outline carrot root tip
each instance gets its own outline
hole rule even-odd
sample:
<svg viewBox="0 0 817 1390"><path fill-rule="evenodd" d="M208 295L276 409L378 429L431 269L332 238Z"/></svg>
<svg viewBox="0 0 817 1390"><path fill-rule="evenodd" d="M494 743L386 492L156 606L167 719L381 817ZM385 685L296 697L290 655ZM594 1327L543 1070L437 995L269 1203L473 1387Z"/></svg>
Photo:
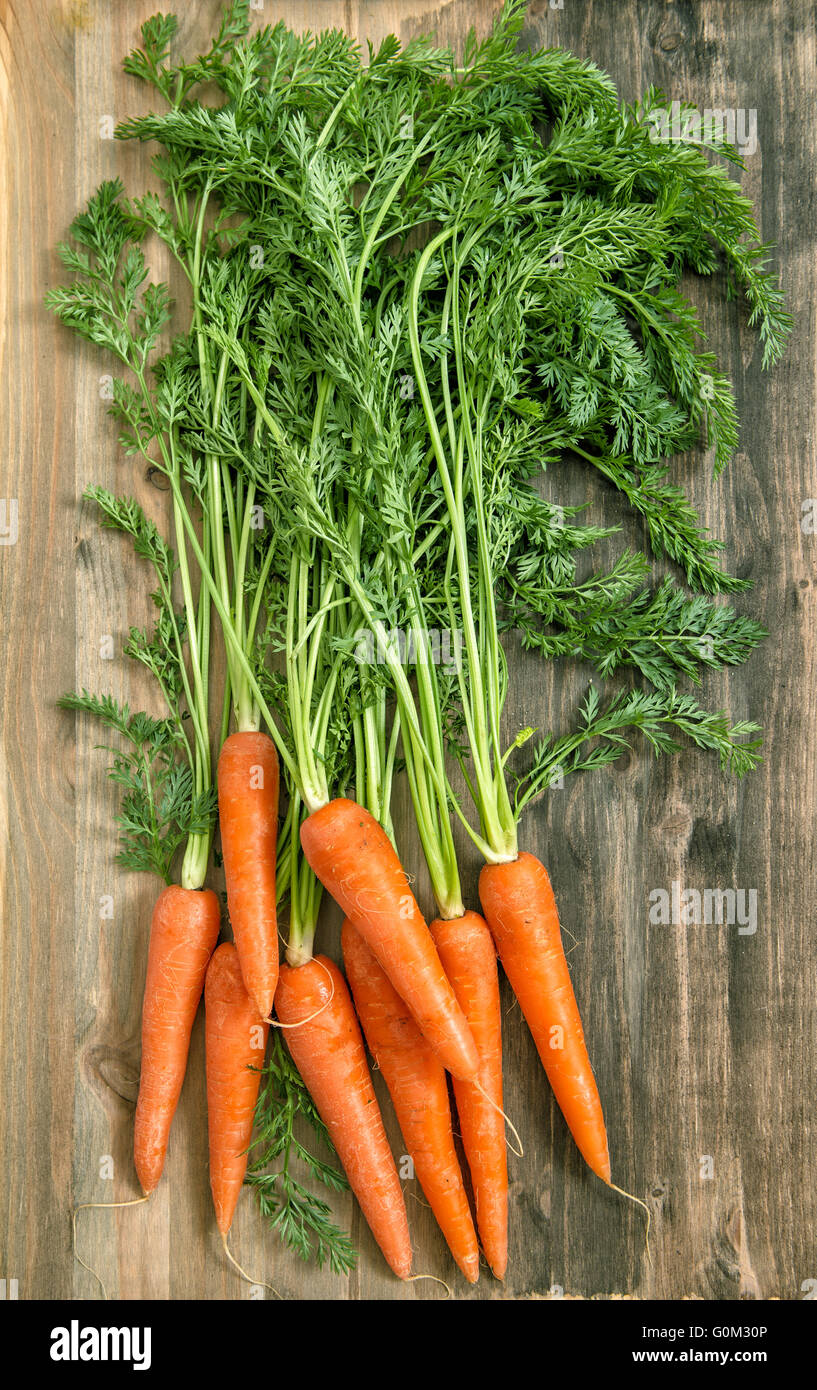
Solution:
<svg viewBox="0 0 817 1390"><path fill-rule="evenodd" d="M234 1257L228 1246L227 1233L222 1232L222 1242L224 1253L243 1279L251 1285L263 1287L268 1289L274 1294L276 1298L281 1299L282 1297L274 1287L265 1281L252 1278L242 1267Z"/></svg>
<svg viewBox="0 0 817 1390"><path fill-rule="evenodd" d="M72 1211L72 1246L74 1256L78 1263L96 1279L102 1290L104 1299L108 1301L107 1289L100 1275L89 1265L82 1258L77 1248L77 1216L80 1211L88 1209L106 1209L126 1207L141 1204L148 1200L150 1194L146 1193L141 1197L118 1202L95 1202L78 1204Z"/></svg>
<svg viewBox="0 0 817 1390"><path fill-rule="evenodd" d="M419 1274L411 1275L404 1277L404 1282L408 1283L423 1280L430 1280L439 1284L446 1290L446 1299L453 1298L453 1293L451 1287L442 1279L434 1275L421 1273Z"/></svg>
<svg viewBox="0 0 817 1390"><path fill-rule="evenodd" d="M646 1202L616 1185L611 1180L607 1179L606 1184L610 1189L638 1206L644 1211L646 1218L646 1222L645 1243L648 1262L652 1263L649 1239L651 1224L651 1212Z"/></svg>
<svg viewBox="0 0 817 1390"><path fill-rule="evenodd" d="M474 1081L473 1084L483 1097L503 1119L510 1130L516 1141L518 1148L514 1148L513 1144L506 1140L508 1147L515 1156L520 1158L524 1157L524 1149L518 1131L503 1108L495 1103L478 1081Z"/></svg>

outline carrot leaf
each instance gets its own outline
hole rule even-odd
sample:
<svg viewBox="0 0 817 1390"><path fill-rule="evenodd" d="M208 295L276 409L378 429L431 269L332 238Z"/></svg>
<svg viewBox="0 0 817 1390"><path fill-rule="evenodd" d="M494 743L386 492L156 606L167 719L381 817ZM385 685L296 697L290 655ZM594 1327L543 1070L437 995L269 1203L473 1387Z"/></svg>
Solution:
<svg viewBox="0 0 817 1390"><path fill-rule="evenodd" d="M134 871L155 873L168 884L172 882L172 866L179 848L189 836L208 832L215 815L215 793L211 790L196 792L186 742L174 718L157 719L143 712L131 713L129 707L108 695L98 696L84 690L61 697L60 707L91 715L118 737L118 744L99 744L113 755L107 776L121 789L121 800L116 819L119 826L120 849L116 857L119 864Z"/></svg>
<svg viewBox="0 0 817 1390"><path fill-rule="evenodd" d="M313 1130L317 1142L331 1154L335 1153L325 1126L278 1033L274 1032L271 1054L262 1072L262 1085L256 1111L256 1131L252 1149L258 1151L248 1168L245 1183L255 1190L261 1212L286 1245L307 1261L313 1258L320 1268L327 1262L332 1273L344 1275L356 1266L357 1254L348 1236L335 1224L330 1205L295 1174L294 1163L299 1162L313 1180L334 1192L348 1188L346 1177L331 1162L316 1155L296 1134L299 1119Z"/></svg>

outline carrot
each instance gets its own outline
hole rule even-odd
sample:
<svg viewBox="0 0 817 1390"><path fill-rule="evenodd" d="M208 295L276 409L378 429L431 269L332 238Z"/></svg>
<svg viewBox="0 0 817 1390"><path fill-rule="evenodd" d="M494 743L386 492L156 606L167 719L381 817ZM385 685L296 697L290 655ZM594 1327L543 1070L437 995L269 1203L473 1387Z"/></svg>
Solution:
<svg viewBox="0 0 817 1390"><path fill-rule="evenodd" d="M479 1054L463 1014L441 964L432 939L388 835L365 807L344 798L336 798L307 817L301 825L301 842L307 862L369 946L441 1061L457 1078L472 1079L479 1068Z"/></svg>
<svg viewBox="0 0 817 1390"><path fill-rule="evenodd" d="M210 1181L218 1228L225 1238L230 1228L246 1171L255 1110L269 1027L245 987L236 947L224 942L214 953L207 971L205 987L206 1066L210 1171Z"/></svg>
<svg viewBox="0 0 817 1390"><path fill-rule="evenodd" d="M220 828L230 919L246 988L264 1018L270 1017L277 982L279 957L276 903L276 846L278 826L279 765L274 743L265 733L244 730L230 735L223 744L218 765L218 795Z"/></svg>
<svg viewBox="0 0 817 1390"><path fill-rule="evenodd" d="M579 1149L594 1173L610 1185L611 1171L606 1130L598 1090L584 1040L582 1025L562 944L557 908L547 871L537 858L522 851L514 861L483 866L480 877L480 898L504 968L532 1034L555 1096Z"/></svg>
<svg viewBox="0 0 817 1390"><path fill-rule="evenodd" d="M508 1236L508 1174L503 1102L501 1018L496 952L490 930L481 916L469 910L454 920L437 919L429 926L444 967L476 1041L481 1061L478 1084L454 1079L453 1085L462 1138L472 1181L480 1240L495 1277L503 1279L507 1268Z"/></svg>
<svg viewBox="0 0 817 1390"><path fill-rule="evenodd" d="M218 938L220 923L219 902L213 891L187 889L173 884L162 891L155 905L152 918L142 1020L142 1052L140 1081L134 1125L134 1156L137 1175L146 1196L157 1187L163 1170L171 1124L176 1110L184 1078L192 1028L204 984L207 965Z"/></svg>
<svg viewBox="0 0 817 1390"><path fill-rule="evenodd" d="M287 1026L286 1038L293 1060L323 1119L367 1222L390 1267L401 1279L410 1275L412 1256L404 1198L368 1069L364 1045L348 988L337 965L322 954L297 967L282 964L275 1003L279 1020Z"/></svg>
<svg viewBox="0 0 817 1390"><path fill-rule="evenodd" d="M347 918L342 927L342 947L345 970L368 1046L387 1084L406 1146L421 1185L459 1268L471 1284L476 1282L479 1274L479 1255L477 1239L453 1139L449 1098L445 1069L380 966L372 951Z"/></svg>

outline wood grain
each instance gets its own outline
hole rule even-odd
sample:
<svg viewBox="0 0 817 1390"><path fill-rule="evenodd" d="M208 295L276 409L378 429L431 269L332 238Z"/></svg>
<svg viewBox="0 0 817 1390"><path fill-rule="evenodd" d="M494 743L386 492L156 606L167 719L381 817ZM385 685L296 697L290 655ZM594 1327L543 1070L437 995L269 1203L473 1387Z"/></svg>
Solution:
<svg viewBox="0 0 817 1390"><path fill-rule="evenodd" d="M759 143L742 180L778 253L797 328L789 353L772 377L761 376L758 347L718 282L693 288L713 345L736 382L743 423L740 458L714 488L700 459L677 464L709 525L727 541L726 561L756 584L739 602L774 634L746 668L707 679L703 696L735 717L760 717L767 728L766 761L739 787L694 750L656 764L642 750L536 805L523 830L526 846L546 858L558 892L576 985L606 1110L617 1181L651 1204L653 1264L646 1263L640 1215L591 1177L568 1139L518 1011L505 991L507 1107L523 1137L525 1160L512 1159L511 1267L504 1287L484 1275L474 1291L459 1281L415 1183L407 1183L417 1269L452 1280L456 1298L600 1297L799 1298L817 1273L815 919L815 613L817 536L801 529L801 505L817 492L815 461L815 17L809 0L565 1L563 8L532 0L523 38L534 44L562 44L608 69L629 101L653 82L674 98L757 111ZM112 795L91 728L54 708L59 693L80 684L109 689L139 704L154 697L118 655L127 625L147 618L144 572L78 500L90 481L133 492L161 521L167 500L120 452L103 404L105 361L59 328L42 309L42 293L59 275L53 247L95 185L117 172L134 191L147 183L147 152L107 140L101 120L143 110L148 99L119 68L153 0L108 5L101 0L0 0L0 271L3 432L1 497L18 499L18 541L0 548L5 657L1 672L0 845L4 902L0 988L0 1277L17 1278L20 1298L98 1298L99 1285L72 1257L69 1213L74 1203L125 1200L137 1194L129 1147L138 1068L139 1011L153 883L119 873L113 863ZM201 1019L162 1185L147 1206L81 1213L80 1248L113 1297L243 1299L249 1292L224 1265L210 1212ZM358 1270L346 1280L302 1266L264 1230L248 1193L242 1200L232 1242L243 1264L291 1298L419 1299L439 1296L435 1284L400 1285L389 1276L350 1197L336 1202L362 1253ZM454 0L434 8L415 0L266 0L259 18L319 29L335 23L373 39L435 28L441 41L460 43L471 24L484 31L496 7L490 0ZM678 881L685 887L757 889L758 928L650 926L649 893ZM513 652L514 694L507 724L565 726L588 673L546 670ZM583 472L563 466L545 480L545 492L561 502L589 501L591 521L620 516L617 500ZM210 33L217 0L183 7L183 47ZM337 955L338 915L326 909L323 946ZM404 811L396 823L409 860L419 860ZM397 1154L402 1148L379 1076L376 1080ZM475 902L476 868L463 845L467 891ZM113 897L113 919L99 918L103 896Z"/></svg>

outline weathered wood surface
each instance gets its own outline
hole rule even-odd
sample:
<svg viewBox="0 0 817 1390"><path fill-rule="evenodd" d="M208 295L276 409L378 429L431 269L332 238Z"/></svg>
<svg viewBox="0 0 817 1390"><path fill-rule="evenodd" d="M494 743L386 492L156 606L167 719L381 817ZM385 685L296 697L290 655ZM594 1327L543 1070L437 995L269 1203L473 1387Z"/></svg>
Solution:
<svg viewBox="0 0 817 1390"><path fill-rule="evenodd" d="M739 788L694 750L655 765L641 748L616 767L555 793L529 816L524 840L549 863L573 949L570 957L609 1124L614 1170L621 1184L648 1201L653 1214L652 1265L646 1263L640 1214L593 1179L566 1136L522 1019L506 992L506 1104L522 1135L525 1160L512 1159L511 1269L504 1288L485 1274L475 1291L457 1277L430 1214L409 1183L416 1269L446 1277L459 1298L574 1296L801 1298L817 1272L815 924L815 612L817 537L801 527L802 504L815 493L815 19L810 0L693 0L675 4L630 0L566 0L562 9L533 0L525 36L536 43L562 44L608 68L629 100L651 83L702 106L756 110L759 142L744 176L767 238L775 238L797 328L790 352L773 377L761 378L758 347L716 285L695 288L715 347L736 381L743 421L740 459L715 488L702 467L680 466L710 525L728 541L727 560L757 585L740 603L774 633L747 668L705 681L706 699L767 725L766 762ZM71 1205L136 1196L129 1141L137 1078L140 997L153 883L124 876L113 864L112 798L91 728L54 708L60 691L87 683L140 701L152 698L122 659L102 656L107 633L119 652L128 623L147 619L144 573L77 499L90 481L134 492L161 519L166 501L118 450L99 390L108 363L60 329L42 309L42 293L58 274L53 246L95 185L118 171L133 190L146 179L147 152L100 138L102 119L135 112L146 98L118 66L154 0L109 5L102 0L0 0L4 151L0 165L3 444L1 497L18 499L18 540L0 549L3 624L0 860L4 882L0 1000L0 1276L18 1280L19 1298L97 1298L99 1286L71 1257ZM115 1297L240 1299L249 1295L221 1258L208 1192L201 1019L164 1179L148 1206L82 1213L81 1250ZM388 1274L350 1198L337 1202L363 1252L358 1271L346 1280L312 1270L281 1250L245 1194L232 1239L245 1267L271 1278L284 1297L411 1299L443 1296L435 1284L398 1285ZM438 9L408 0L265 4L261 16L315 28L337 23L371 38L432 28L447 42L490 23L492 0L454 0ZM757 928L649 926L649 892L672 885L757 889ZM560 726L587 673L546 673L517 659L509 721ZM616 503L585 474L562 469L545 483L557 501L591 500L591 518L610 517ZM209 32L217 0L179 8L185 49ZM323 941L337 948L337 915L328 910ZM100 898L113 896L114 919L100 921ZM466 884L475 902L476 865Z"/></svg>

